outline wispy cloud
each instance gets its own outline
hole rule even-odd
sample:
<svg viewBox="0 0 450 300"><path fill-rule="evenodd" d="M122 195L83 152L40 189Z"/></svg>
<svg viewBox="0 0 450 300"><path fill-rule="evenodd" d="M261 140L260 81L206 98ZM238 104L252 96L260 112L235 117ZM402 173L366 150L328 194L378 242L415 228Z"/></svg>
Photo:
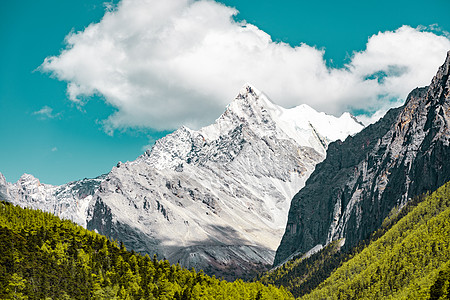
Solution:
<svg viewBox="0 0 450 300"><path fill-rule="evenodd" d="M52 108L48 106L44 106L39 110L32 113L34 115L38 116L39 119L43 120L48 119L52 119L60 117L61 113L54 113Z"/></svg>
<svg viewBox="0 0 450 300"><path fill-rule="evenodd" d="M59 151L58 150L58 148L56 147L54 147L50 150L53 152Z"/></svg>
<svg viewBox="0 0 450 300"><path fill-rule="evenodd" d="M450 48L450 40L445 36L424 28L401 27L394 31L379 32L369 38L365 50L353 53L348 64L341 68L329 68L324 59L324 51L304 44L293 47L284 43L274 42L268 34L251 24L233 21L236 10L213 1L171 0L122 0L115 9L109 8L100 22L89 26L83 31L70 33L66 38L67 47L60 55L46 58L40 69L68 83L67 92L71 100L81 104L94 94L103 95L106 101L118 110L105 121L106 130L131 127L149 127L157 129L173 129L183 124L195 128L209 123L216 119L245 82L249 82L267 94L275 102L287 108L305 103L319 110L338 115L347 110L361 111L370 121L406 97L408 92L417 86L427 85Z"/></svg>

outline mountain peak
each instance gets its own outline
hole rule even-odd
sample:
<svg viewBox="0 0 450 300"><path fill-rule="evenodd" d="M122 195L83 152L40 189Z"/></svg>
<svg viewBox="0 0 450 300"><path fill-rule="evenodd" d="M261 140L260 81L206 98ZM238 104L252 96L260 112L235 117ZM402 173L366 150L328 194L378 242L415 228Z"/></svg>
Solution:
<svg viewBox="0 0 450 300"><path fill-rule="evenodd" d="M19 179L17 182L17 184L18 184L25 188L29 188L33 189L38 187L42 185L39 179L34 176L31 174L24 173ZM45 186L52 187L52 185L45 184L47 185Z"/></svg>
<svg viewBox="0 0 450 300"><path fill-rule="evenodd" d="M445 74L449 74L450 66L450 49L447 53L447 55L446 59L444 63L444 66L446 66L447 73Z"/></svg>
<svg viewBox="0 0 450 300"><path fill-rule="evenodd" d="M348 114L344 114L339 118L317 111L308 105L304 104L288 109L286 109L274 103L263 93L250 84L246 83L235 98L227 107L224 113L211 125L200 129L200 133L208 140L215 140L222 134L226 133L234 128L239 124L243 124L255 134L260 137L275 136L281 139L293 139L300 146L310 147L321 153L325 154L326 146L329 142L339 139L344 140L349 134L353 134L360 131L364 126L353 118ZM317 133L321 136L319 139Z"/></svg>
<svg viewBox="0 0 450 300"><path fill-rule="evenodd" d="M4 175L0 172L0 187L6 185L6 179ZM0 200L2 200L1 198Z"/></svg>
<svg viewBox="0 0 450 300"><path fill-rule="evenodd" d="M432 80L430 85L428 89L428 94L429 98L438 100L440 101L445 100L450 98L450 92L449 94L450 86L450 75L449 77L450 69L450 51L448 51L446 59L444 64L439 67L438 71Z"/></svg>
<svg viewBox="0 0 450 300"><path fill-rule="evenodd" d="M38 179L31 174L25 173L19 178L20 183L21 182L28 181L33 181Z"/></svg>
<svg viewBox="0 0 450 300"><path fill-rule="evenodd" d="M241 111L245 108L252 107L257 108L256 103L261 108L267 106L273 106L274 104L269 100L265 94L256 88L252 85L248 83L243 85L238 94L231 103L227 105L227 110L232 110L235 112Z"/></svg>
<svg viewBox="0 0 450 300"><path fill-rule="evenodd" d="M450 66L450 50L449 52L448 50L447 55L445 62L440 66L436 75L433 79L432 83L433 82L436 80L440 80L442 82L447 82L447 84L449 80Z"/></svg>
<svg viewBox="0 0 450 300"><path fill-rule="evenodd" d="M249 83L245 83L240 90L236 98L237 99L245 98L246 95L251 94L255 96L256 96L262 93L252 85Z"/></svg>
<svg viewBox="0 0 450 300"><path fill-rule="evenodd" d="M265 94L247 82L240 90L238 94L232 102L227 106L227 110L232 110L236 113L243 110L248 109L248 107L261 108L268 106L275 106L267 97Z"/></svg>

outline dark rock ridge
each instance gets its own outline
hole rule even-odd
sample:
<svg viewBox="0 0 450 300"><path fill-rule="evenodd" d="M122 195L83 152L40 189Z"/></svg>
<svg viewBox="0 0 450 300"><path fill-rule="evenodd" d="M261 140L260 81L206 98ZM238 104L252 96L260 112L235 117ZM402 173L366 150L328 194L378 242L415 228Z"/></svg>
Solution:
<svg viewBox="0 0 450 300"><path fill-rule="evenodd" d="M306 186L297 193L292 200L285 232L275 258L274 265L278 265L294 254L304 253L318 245L325 245L334 240L345 238L345 247L351 247L377 229L394 207L403 207L410 198L428 191L434 191L450 179L450 150L449 141L450 103L449 88L450 50L445 62L439 69L430 86L413 90L402 107L390 110L381 120L342 142L338 141L329 145L326 159L320 163L307 181Z"/></svg>

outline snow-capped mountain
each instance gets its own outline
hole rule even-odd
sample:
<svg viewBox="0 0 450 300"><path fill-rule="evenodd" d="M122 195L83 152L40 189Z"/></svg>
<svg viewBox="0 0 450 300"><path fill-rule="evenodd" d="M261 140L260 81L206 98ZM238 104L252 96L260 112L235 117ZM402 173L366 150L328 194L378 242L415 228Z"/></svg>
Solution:
<svg viewBox="0 0 450 300"><path fill-rule="evenodd" d="M327 146L331 141L342 139L361 130L363 126L347 113L338 118L317 112L304 104L287 110L270 102L264 94L247 84L215 123L197 131L183 127L157 141L153 148L132 162L119 163L104 177L71 183L58 187L40 184L38 180L25 174L16 184L5 183L6 189L0 191L15 203L40 208L68 218L108 236L123 241L128 248L168 258L172 262L179 262L184 266L204 269L208 273L227 277L227 271L234 276L250 274L251 270L273 262L274 251L279 244L286 224L290 200L298 190L302 188L318 162L324 160Z"/></svg>

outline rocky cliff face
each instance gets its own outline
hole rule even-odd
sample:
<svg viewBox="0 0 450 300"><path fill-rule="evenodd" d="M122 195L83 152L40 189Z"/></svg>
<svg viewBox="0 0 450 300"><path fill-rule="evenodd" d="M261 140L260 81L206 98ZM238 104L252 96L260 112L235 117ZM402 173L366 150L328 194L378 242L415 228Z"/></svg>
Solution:
<svg viewBox="0 0 450 300"><path fill-rule="evenodd" d="M339 118L320 113L305 105L289 109L282 108L270 102L266 96L250 85L246 85L215 123L197 131L184 127L157 141L153 148L132 162L119 163L106 175L100 178L72 183L59 187L40 184L34 177L27 175L14 184L6 184L6 194L15 203L45 210L76 221L82 225L125 243L127 248L168 259L173 263L179 262L189 268L194 267L231 280L239 276L252 276L252 272L271 265L285 227L290 201L295 193L302 187L318 162L324 159L327 146L332 141L357 132L363 127L348 114L344 114Z"/></svg>
<svg viewBox="0 0 450 300"><path fill-rule="evenodd" d="M428 191L433 191L450 179L450 149L449 140L450 102L449 87L450 51L446 60L439 69L430 86L413 90L408 97L403 107L390 110L383 119L342 142L338 141L330 144L326 159L318 165L304 187L293 198L284 235L277 252L274 264L277 265L293 255L307 252L310 248L323 246L334 240L345 238L346 247L352 246L379 227L384 219L394 207L401 207L412 197Z"/></svg>

